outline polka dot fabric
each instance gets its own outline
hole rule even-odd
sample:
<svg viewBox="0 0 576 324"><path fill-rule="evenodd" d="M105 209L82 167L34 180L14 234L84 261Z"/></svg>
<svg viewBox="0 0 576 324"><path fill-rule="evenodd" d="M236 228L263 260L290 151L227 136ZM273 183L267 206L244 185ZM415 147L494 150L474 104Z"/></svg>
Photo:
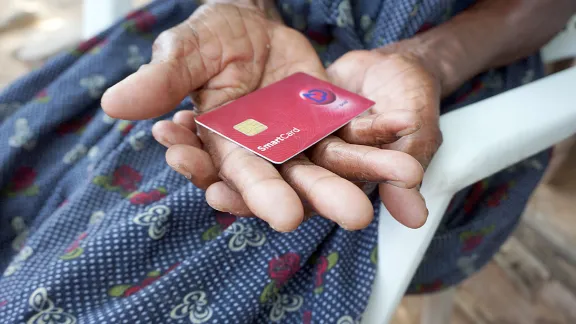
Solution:
<svg viewBox="0 0 576 324"><path fill-rule="evenodd" d="M154 121L171 118L171 114L154 120L132 122L112 119L103 113L99 104L102 93L150 59L152 40L161 32L186 19L197 7L192 0L155 1L151 5L128 16L110 29L12 84L0 96L0 318L3 323L264 323L357 323L365 309L375 274L378 217L363 231L349 232L318 216L291 233L276 233L259 219L242 219L212 210L205 202L204 193L171 170L164 162L165 149L154 141L150 132ZM525 201L536 184L548 159L544 153L465 190L456 196L410 288L410 292L428 292L459 282L488 261L515 225ZM378 47L413 35L425 26L438 24L470 5L471 1L459 1L457 6L447 0L409 1L291 1L277 1L286 22L310 37L326 66L349 50ZM443 103L443 111L454 109L519 85L543 75L538 57L532 57L513 65L478 76ZM192 108L191 102L185 99L175 111ZM376 216L380 202L371 194Z"/></svg>

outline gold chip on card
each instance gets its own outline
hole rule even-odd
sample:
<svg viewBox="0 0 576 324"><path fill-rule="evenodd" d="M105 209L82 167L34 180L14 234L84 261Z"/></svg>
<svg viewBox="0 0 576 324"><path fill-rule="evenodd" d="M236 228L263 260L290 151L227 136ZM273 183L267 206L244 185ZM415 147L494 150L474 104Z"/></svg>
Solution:
<svg viewBox="0 0 576 324"><path fill-rule="evenodd" d="M267 129L269 128L265 125L253 119L248 119L234 126L233 128L238 131L248 136L253 136L261 133Z"/></svg>

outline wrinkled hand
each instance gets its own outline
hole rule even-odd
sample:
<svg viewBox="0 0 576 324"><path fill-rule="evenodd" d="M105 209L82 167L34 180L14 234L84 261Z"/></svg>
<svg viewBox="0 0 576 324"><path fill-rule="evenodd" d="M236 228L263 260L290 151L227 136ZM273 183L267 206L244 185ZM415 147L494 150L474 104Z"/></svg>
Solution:
<svg viewBox="0 0 576 324"><path fill-rule="evenodd" d="M357 51L348 53L332 64L328 69L329 78L335 84L364 96L376 102L370 113L376 123L380 118L399 111L411 112L417 114L421 123L418 131L413 133L409 130L401 131L398 135L407 135L393 142L389 138L377 136L378 132L372 130L373 124L365 124L362 119L354 120L339 132L339 136L348 143L359 143L371 145L385 149L406 152L414 157L426 168L442 142L442 138L439 126L439 107L441 94L440 81L417 55L397 50L394 45L387 49L368 51ZM379 184L379 193L382 201L393 216L409 227L418 227L424 224L428 211L417 188L406 189L389 183Z"/></svg>
<svg viewBox="0 0 576 324"><path fill-rule="evenodd" d="M347 229L359 229L369 224L373 215L371 204L363 191L339 175L358 174L379 182L394 180L396 185L409 188L416 186L422 179L422 170L419 164L407 154L365 146L348 144L333 135L319 143L307 156L303 154L277 168L254 154L200 127L196 137L192 112L181 112L171 121L159 122L153 129L154 138L169 148L166 155L167 162L176 170L188 178L197 186L207 190L206 198L211 207L239 215L257 215L279 231L294 230L304 219L304 204ZM297 72L304 72L321 79L327 79L324 69L309 42L299 33L265 17L258 9L248 6L219 4L202 6L184 23L160 35L154 45L152 62L106 92L102 100L103 109L109 116L125 119L143 119L160 116L173 110L187 95L191 95L199 114L203 113ZM376 124L375 129L385 136L408 130L414 130L416 114L401 111L395 118L393 113L382 119L393 123ZM349 132L356 133L352 125Z"/></svg>

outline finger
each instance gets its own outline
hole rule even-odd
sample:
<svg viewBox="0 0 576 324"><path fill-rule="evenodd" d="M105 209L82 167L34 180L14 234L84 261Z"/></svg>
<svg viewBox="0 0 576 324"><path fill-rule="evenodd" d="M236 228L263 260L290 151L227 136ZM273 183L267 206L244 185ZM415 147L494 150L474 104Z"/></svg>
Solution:
<svg viewBox="0 0 576 324"><path fill-rule="evenodd" d="M261 29L263 19L242 19L242 15L237 7L229 5L218 5L214 6L204 6L183 23L161 34L154 43L152 62L141 67L138 71L111 88L102 97L102 107L109 116L122 119L136 120L157 117L167 113L176 107L185 97L205 84L219 73L224 72L227 83L220 83L216 96L222 93L242 95L238 89L250 91L258 84L259 78L255 77L260 75L268 52L266 45L268 43L266 31ZM226 72L229 64L233 66L234 70ZM237 73L243 68L251 73Z"/></svg>
<svg viewBox="0 0 576 324"><path fill-rule="evenodd" d="M173 145L166 151L166 161L173 169L187 178L197 187L205 190L214 183L220 181L218 174L209 155L203 150L196 147L185 145Z"/></svg>
<svg viewBox="0 0 576 324"><path fill-rule="evenodd" d="M351 144L368 145L380 145L392 143L400 138L414 133L420 129L421 123L419 115L415 112L407 110L392 110L382 114L375 114L359 117L354 119L336 134L346 142Z"/></svg>
<svg viewBox="0 0 576 324"><path fill-rule="evenodd" d="M394 218L402 224L410 228L418 228L424 225L428 215L428 211L424 199L416 188L410 189L404 189L389 185L390 184L379 184L379 190L380 198L387 209Z"/></svg>
<svg viewBox="0 0 576 324"><path fill-rule="evenodd" d="M205 83L210 75L202 68L199 55L193 55L193 59L185 61L176 58L163 62L155 62L142 66L139 70L105 92L101 103L103 109L110 117L129 120L139 120L157 117L167 113L173 109L192 91Z"/></svg>
<svg viewBox="0 0 576 324"><path fill-rule="evenodd" d="M237 216L248 217L253 215L240 194L232 189L223 181L219 181L209 186L206 192L206 201L211 207L217 210L230 213Z"/></svg>
<svg viewBox="0 0 576 324"><path fill-rule="evenodd" d="M253 214L267 222L273 229L284 232L291 231L297 228L302 221L304 212L302 204L296 192L285 182L276 169L268 162L239 146L213 133L205 132L202 138L206 138L207 148L220 170L219 176L234 190L240 193L244 201Z"/></svg>
<svg viewBox="0 0 576 324"><path fill-rule="evenodd" d="M329 78L333 84L346 88L349 91L356 93L362 92L362 88L368 68L377 62L374 55L370 51L360 50L349 51L332 64L326 70Z"/></svg>
<svg viewBox="0 0 576 324"><path fill-rule="evenodd" d="M173 117L172 121L177 124L181 125L193 132L196 133L197 129L195 118L196 116L194 112L189 110L183 110L178 112L173 116Z"/></svg>
<svg viewBox="0 0 576 324"><path fill-rule="evenodd" d="M442 134L437 124L425 124L417 133L404 137L394 143L382 146L381 148L401 151L409 154L418 160L425 169L426 169L434 155L442 143Z"/></svg>
<svg viewBox="0 0 576 324"><path fill-rule="evenodd" d="M424 171L421 165L416 160L406 153L390 150L384 150L368 146L348 144L338 137L333 136L329 136L313 148L310 154L312 162L341 176L351 181L386 182L402 188L415 188L422 180Z"/></svg>
<svg viewBox="0 0 576 324"><path fill-rule="evenodd" d="M328 81L328 77L325 69L315 49L301 32L294 29L278 28L271 30L270 40L272 44L270 47L269 57L273 59L268 60L264 69L264 76L261 81L260 87L264 87L272 83L277 82L295 73L302 72L321 80Z"/></svg>
<svg viewBox="0 0 576 324"><path fill-rule="evenodd" d="M225 183L223 181L215 183L208 188L206 192L206 200L211 207L217 210L230 213L242 217L250 217L254 216L245 203L239 193L233 190ZM318 214L309 203L303 201L304 211L304 221L311 219L314 215Z"/></svg>
<svg viewBox="0 0 576 324"><path fill-rule="evenodd" d="M187 128L181 125L175 123L171 121L158 121L152 128L152 133L155 139L161 144L168 148L174 145L185 145L192 146L197 148L201 148L202 144L199 138L194 132Z"/></svg>
<svg viewBox="0 0 576 324"><path fill-rule="evenodd" d="M285 163L280 167L280 171L285 180L291 185L301 198L311 205L311 207L321 215L337 223L342 227L349 230L356 230L364 228L369 225L373 217L373 208L371 203L362 190L352 183L325 169L311 163L305 156L302 155Z"/></svg>

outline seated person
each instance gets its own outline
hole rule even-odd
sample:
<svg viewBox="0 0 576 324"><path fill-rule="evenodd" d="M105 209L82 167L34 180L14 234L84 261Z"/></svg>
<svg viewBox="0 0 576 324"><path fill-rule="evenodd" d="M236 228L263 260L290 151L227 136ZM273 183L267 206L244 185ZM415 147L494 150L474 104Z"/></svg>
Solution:
<svg viewBox="0 0 576 324"><path fill-rule="evenodd" d="M162 323L171 321L184 323L309 322L351 323L360 319L368 301L376 269L378 211L381 201L401 224L417 229L425 223L428 211L418 189L425 169L440 144L439 115L542 77L543 69L537 50L562 28L575 9L574 1L319 1L208 1L200 6L191 0L156 1L71 52L62 55L7 88L0 96L0 104L17 108L0 124L0 270L0 317L3 323ZM373 108L306 152L278 167L195 124L194 117L297 72L305 72L376 101ZM548 152L532 158L538 163L522 163L456 194L409 289L409 293L424 293L457 284L487 262L512 231L547 162Z"/></svg>

